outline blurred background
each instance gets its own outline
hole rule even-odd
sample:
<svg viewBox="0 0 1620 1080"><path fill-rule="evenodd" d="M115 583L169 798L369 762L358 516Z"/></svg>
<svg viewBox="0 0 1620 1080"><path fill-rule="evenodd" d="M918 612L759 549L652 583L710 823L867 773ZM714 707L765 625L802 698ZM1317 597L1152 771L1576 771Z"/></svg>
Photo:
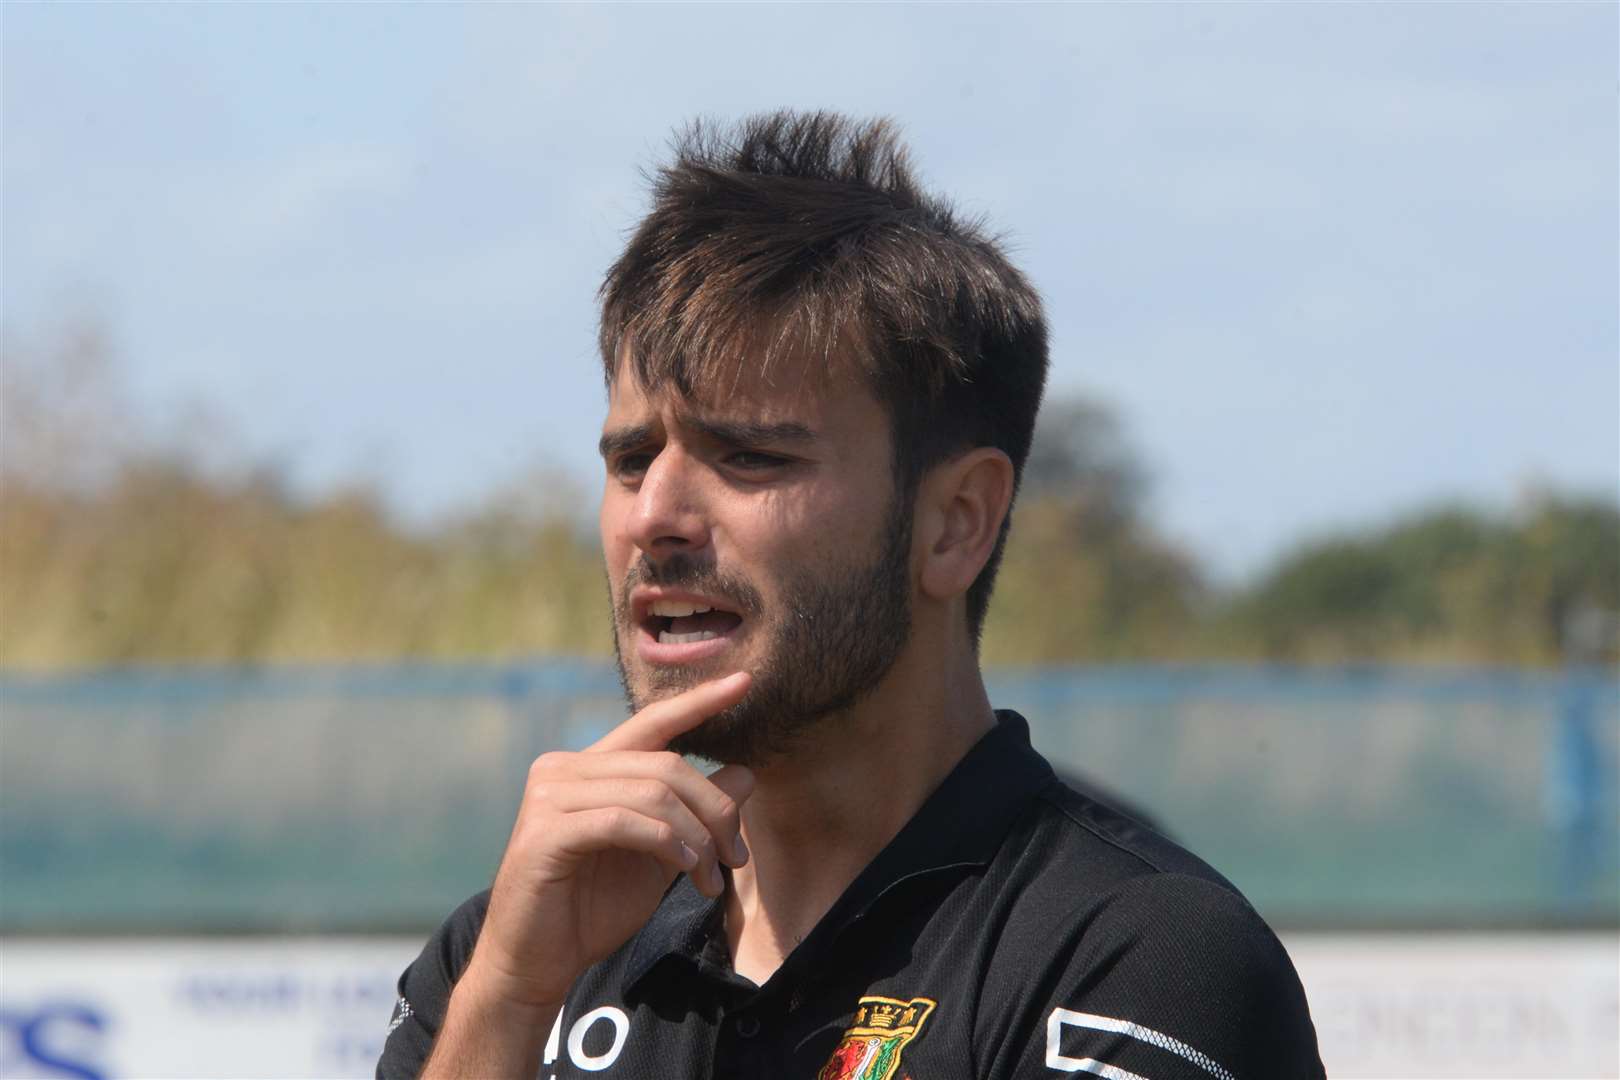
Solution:
<svg viewBox="0 0 1620 1080"><path fill-rule="evenodd" d="M706 6L12 5L3 5L3 378L0 382L0 1076L369 1076L393 1002L393 980L443 915L492 876L530 759L549 748L584 746L621 718L594 527L602 391L594 351L594 288L644 206L644 171L683 121L791 105L897 118L930 185L992 221L1045 296L1053 332L1053 380L984 644L995 700L1030 717L1038 747L1062 768L1121 796L1235 880L1284 935L1304 979L1333 1076L1618 1076L1620 1016L1620 328L1619 9L1611 5Z"/></svg>

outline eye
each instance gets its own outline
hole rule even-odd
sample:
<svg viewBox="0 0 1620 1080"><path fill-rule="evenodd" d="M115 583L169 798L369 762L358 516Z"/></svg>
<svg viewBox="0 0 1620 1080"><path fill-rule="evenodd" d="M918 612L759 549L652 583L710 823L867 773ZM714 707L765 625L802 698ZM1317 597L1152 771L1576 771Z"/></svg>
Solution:
<svg viewBox="0 0 1620 1080"><path fill-rule="evenodd" d="M725 459L726 464L737 471L751 473L769 472L787 466L791 462L787 459L776 455L755 451L738 450L728 454Z"/></svg>
<svg viewBox="0 0 1620 1080"><path fill-rule="evenodd" d="M622 479L632 479L640 477L650 465L653 457L652 453L642 452L632 452L620 456L613 461L611 470L614 475Z"/></svg>

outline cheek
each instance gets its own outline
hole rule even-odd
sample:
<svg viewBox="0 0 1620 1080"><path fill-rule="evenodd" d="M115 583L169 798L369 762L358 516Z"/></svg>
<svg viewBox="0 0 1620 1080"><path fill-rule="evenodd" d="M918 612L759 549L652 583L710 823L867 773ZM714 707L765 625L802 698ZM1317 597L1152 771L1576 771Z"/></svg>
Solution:
<svg viewBox="0 0 1620 1080"><path fill-rule="evenodd" d="M634 548L623 527L624 517L623 508L615 505L615 500L609 495L605 495L600 508L598 520L601 548L611 587L617 593Z"/></svg>
<svg viewBox="0 0 1620 1080"><path fill-rule="evenodd" d="M622 493L618 491L610 484L604 490L599 506L598 523L600 535L604 549L624 543L625 528L629 507Z"/></svg>
<svg viewBox="0 0 1620 1080"><path fill-rule="evenodd" d="M854 551L865 550L884 518L886 507L875 509L864 505L849 488L824 485L805 491L773 493L762 500L757 513L750 516L750 534L746 548L789 570L794 562L828 563L847 560Z"/></svg>

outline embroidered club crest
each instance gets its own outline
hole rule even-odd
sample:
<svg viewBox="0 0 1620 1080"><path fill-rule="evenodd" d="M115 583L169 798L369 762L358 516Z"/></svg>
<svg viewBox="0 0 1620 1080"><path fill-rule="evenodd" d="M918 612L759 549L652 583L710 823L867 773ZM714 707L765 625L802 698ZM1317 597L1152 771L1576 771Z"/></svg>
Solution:
<svg viewBox="0 0 1620 1080"><path fill-rule="evenodd" d="M925 1021L938 1003L931 999L917 998L906 1001L883 997L862 997L859 1002L853 1021L830 1058L817 1075L817 1080L892 1080L896 1075L904 1047L919 1035Z"/></svg>

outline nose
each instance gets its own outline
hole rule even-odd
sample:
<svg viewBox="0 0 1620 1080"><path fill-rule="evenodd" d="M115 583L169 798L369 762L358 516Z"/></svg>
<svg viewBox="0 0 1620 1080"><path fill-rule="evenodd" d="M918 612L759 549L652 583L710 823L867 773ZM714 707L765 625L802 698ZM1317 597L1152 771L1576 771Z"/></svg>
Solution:
<svg viewBox="0 0 1620 1080"><path fill-rule="evenodd" d="M678 444L665 445L643 474L628 523L629 538L648 558L657 561L678 553L691 554L709 544L709 523L701 489L700 466Z"/></svg>

